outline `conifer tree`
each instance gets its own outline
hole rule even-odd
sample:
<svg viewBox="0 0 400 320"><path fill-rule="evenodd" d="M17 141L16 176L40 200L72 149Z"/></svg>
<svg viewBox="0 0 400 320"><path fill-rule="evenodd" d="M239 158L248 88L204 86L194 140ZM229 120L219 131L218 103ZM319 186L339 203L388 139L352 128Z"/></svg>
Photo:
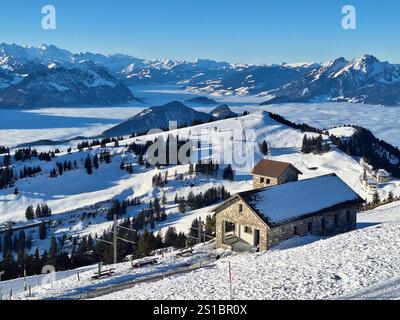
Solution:
<svg viewBox="0 0 400 320"><path fill-rule="evenodd" d="M264 155L268 155L269 151L267 142L264 140L261 147L261 150Z"/></svg>
<svg viewBox="0 0 400 320"><path fill-rule="evenodd" d="M223 179L225 180L229 180L233 181L234 179L234 173L231 165L229 164L224 170L223 175Z"/></svg>
<svg viewBox="0 0 400 320"><path fill-rule="evenodd" d="M32 205L30 205L26 210L25 216L27 220L31 220L34 219L35 215L35 213Z"/></svg>
<svg viewBox="0 0 400 320"><path fill-rule="evenodd" d="M98 156L96 153L93 159L93 167L97 170L99 167Z"/></svg>
<svg viewBox="0 0 400 320"><path fill-rule="evenodd" d="M39 238L40 240L44 240L47 236L47 230L46 225L43 221L39 226Z"/></svg>
<svg viewBox="0 0 400 320"><path fill-rule="evenodd" d="M373 201L372 199L373 204L379 204L380 202L380 198L378 192L375 192L373 196Z"/></svg>
<svg viewBox="0 0 400 320"><path fill-rule="evenodd" d="M85 165L84 166L87 171L87 172L90 176L93 172L92 167L92 162L90 156L91 155L88 155L85 161Z"/></svg>
<svg viewBox="0 0 400 320"><path fill-rule="evenodd" d="M390 191L388 195L387 201L390 203L394 201L394 196L392 191Z"/></svg>

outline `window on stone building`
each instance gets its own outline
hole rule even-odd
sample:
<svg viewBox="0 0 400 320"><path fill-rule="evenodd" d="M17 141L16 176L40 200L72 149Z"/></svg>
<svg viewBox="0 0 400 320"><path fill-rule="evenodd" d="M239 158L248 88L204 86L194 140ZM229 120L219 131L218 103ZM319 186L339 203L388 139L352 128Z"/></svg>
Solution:
<svg viewBox="0 0 400 320"><path fill-rule="evenodd" d="M325 230L327 226L327 223L326 218L324 218L323 217L322 222L321 226L322 230Z"/></svg>
<svg viewBox="0 0 400 320"><path fill-rule="evenodd" d="M270 184L271 182L271 180L269 179L267 179L267 184Z"/></svg>
<svg viewBox="0 0 400 320"><path fill-rule="evenodd" d="M346 222L349 223L351 222L351 216L352 218L351 213L351 211L347 211L346 214Z"/></svg>
<svg viewBox="0 0 400 320"><path fill-rule="evenodd" d="M252 228L251 228L247 226L244 227L244 232L248 234L252 234Z"/></svg>
<svg viewBox="0 0 400 320"><path fill-rule="evenodd" d="M243 212L243 205L241 204L239 204L239 211L240 213Z"/></svg>
<svg viewBox="0 0 400 320"><path fill-rule="evenodd" d="M339 226L339 216L340 215L336 214L334 216L334 226L337 227Z"/></svg>
<svg viewBox="0 0 400 320"><path fill-rule="evenodd" d="M299 228L298 226L295 226L293 231L295 236L299 236L300 235Z"/></svg>
<svg viewBox="0 0 400 320"><path fill-rule="evenodd" d="M265 180L264 178L260 178L260 183L263 184Z"/></svg>
<svg viewBox="0 0 400 320"><path fill-rule="evenodd" d="M308 233L311 233L312 231L312 222L309 222L308 225Z"/></svg>

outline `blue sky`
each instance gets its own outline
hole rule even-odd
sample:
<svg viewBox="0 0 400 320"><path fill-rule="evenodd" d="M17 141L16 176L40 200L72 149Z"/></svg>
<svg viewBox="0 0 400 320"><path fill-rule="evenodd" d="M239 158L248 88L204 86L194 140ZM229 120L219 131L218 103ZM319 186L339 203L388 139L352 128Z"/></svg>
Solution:
<svg viewBox="0 0 400 320"><path fill-rule="evenodd" d="M232 62L251 63L272 63L306 61L323 61L339 57L354 58L366 53L375 54L378 58L400 63L400 41L396 38L400 32L400 20L398 16L400 9L400 0L350 0L346 1L336 0L112 0L96 0L92 1L72 0L2 0L0 4L0 42L14 42L20 44L38 45L42 43L53 44L75 52L86 51L109 53L121 52L144 58L164 58L193 60L199 57ZM47 4L53 4L57 10L57 30L46 31L41 28L41 7ZM357 30L342 30L341 25L341 7L346 4L353 4L357 10Z"/></svg>

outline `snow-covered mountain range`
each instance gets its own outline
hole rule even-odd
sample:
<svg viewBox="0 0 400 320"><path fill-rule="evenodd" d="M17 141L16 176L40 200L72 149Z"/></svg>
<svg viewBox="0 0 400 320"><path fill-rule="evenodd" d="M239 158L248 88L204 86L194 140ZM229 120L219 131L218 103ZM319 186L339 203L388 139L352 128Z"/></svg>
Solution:
<svg viewBox="0 0 400 320"><path fill-rule="evenodd" d="M125 103L134 99L132 92L118 79L102 65L91 60L78 59L67 51L56 47L43 45L37 48L31 47L21 47L14 44L10 45L0 44L0 107L44 107L55 106L59 107L70 106L112 105Z"/></svg>
<svg viewBox="0 0 400 320"><path fill-rule="evenodd" d="M360 58L350 61L340 58L330 62L325 63L320 67L313 70L299 79L270 93L275 97L265 103L288 102L307 102L315 100L324 100L341 101L358 102L374 104L398 105L400 102L400 69L398 65L394 65L387 62L382 62L372 55L365 55Z"/></svg>
<svg viewBox="0 0 400 320"><path fill-rule="evenodd" d="M391 105L400 104L400 70L398 65L380 61L370 54L351 61L341 58L320 64L316 63L305 63L270 65L244 65L201 59L194 62L161 59L151 60L142 59L122 54L106 55L88 52L76 54L52 45L42 45L38 47L24 46L2 43L0 47L0 106L35 106L35 103L58 106L86 104L119 104L133 99L127 88L139 85L179 85L191 91L219 96L238 95L259 95L266 98L265 104L285 102L334 101L344 101ZM90 74L85 74L82 70L82 62L92 62ZM91 81L92 85L87 86L86 79L93 77L93 71L99 81ZM77 94L77 83L83 86L83 94ZM43 86L34 85L36 78ZM61 80L54 74L61 74ZM54 91L53 88L64 89ZM93 90L95 82L97 89Z"/></svg>

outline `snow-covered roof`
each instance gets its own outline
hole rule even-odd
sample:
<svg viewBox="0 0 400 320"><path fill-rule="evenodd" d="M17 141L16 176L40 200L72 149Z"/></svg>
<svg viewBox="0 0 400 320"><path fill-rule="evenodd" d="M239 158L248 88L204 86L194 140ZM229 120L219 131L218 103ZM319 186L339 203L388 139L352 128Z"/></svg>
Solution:
<svg viewBox="0 0 400 320"><path fill-rule="evenodd" d="M274 225L279 224L305 216L318 213L327 209L341 205L362 203L363 201L360 196L335 174L330 174L322 176L267 188L253 191L240 193L239 196L245 201L261 216L265 219L267 223Z"/></svg>
<svg viewBox="0 0 400 320"><path fill-rule="evenodd" d="M378 169L377 176L384 177L389 177L390 175L386 170L382 169L380 169L379 171Z"/></svg>

